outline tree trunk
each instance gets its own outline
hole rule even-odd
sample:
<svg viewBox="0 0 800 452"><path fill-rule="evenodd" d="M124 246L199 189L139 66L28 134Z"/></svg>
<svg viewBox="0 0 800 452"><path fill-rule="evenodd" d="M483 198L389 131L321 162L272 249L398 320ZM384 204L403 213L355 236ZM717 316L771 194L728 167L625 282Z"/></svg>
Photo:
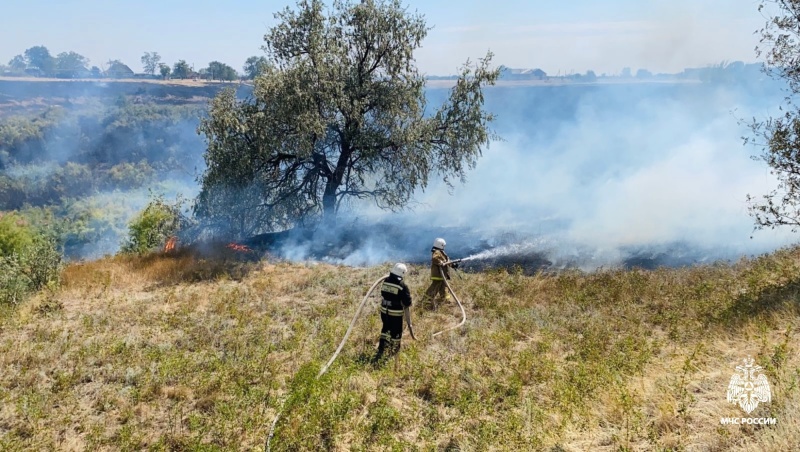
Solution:
<svg viewBox="0 0 800 452"><path fill-rule="evenodd" d="M332 221L335 217L336 213L336 195L335 195L338 185L334 185L333 179L329 179L326 185L325 191L322 198L323 212L323 217L324 221L328 222Z"/></svg>
<svg viewBox="0 0 800 452"><path fill-rule="evenodd" d="M324 221L329 223L333 221L336 215L336 207L337 199L336 192L341 185L353 151L349 146L342 146L342 150L339 156L335 169L327 180L322 198L323 210L323 217Z"/></svg>

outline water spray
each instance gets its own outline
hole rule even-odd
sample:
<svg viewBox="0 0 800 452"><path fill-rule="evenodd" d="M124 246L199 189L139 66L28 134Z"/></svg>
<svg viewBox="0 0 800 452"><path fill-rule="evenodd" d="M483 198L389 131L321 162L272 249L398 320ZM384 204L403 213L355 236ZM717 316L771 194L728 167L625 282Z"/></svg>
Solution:
<svg viewBox="0 0 800 452"><path fill-rule="evenodd" d="M542 252L543 239L532 241L526 241L519 243L504 245L488 249L453 262L458 262L467 261L492 259L507 256L529 254L535 252Z"/></svg>

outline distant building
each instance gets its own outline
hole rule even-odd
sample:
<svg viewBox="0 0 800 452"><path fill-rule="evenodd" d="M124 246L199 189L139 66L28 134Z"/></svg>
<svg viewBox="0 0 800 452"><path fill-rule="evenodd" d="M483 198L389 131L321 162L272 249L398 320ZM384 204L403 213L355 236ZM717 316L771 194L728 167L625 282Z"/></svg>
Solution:
<svg viewBox="0 0 800 452"><path fill-rule="evenodd" d="M509 68L501 65L500 72L500 78L510 80L546 80L547 76L546 72L538 68L534 69L523 69Z"/></svg>
<svg viewBox="0 0 800 452"><path fill-rule="evenodd" d="M134 75L134 71L129 67L121 62L115 61L111 65L106 71L106 76L113 78L132 78Z"/></svg>

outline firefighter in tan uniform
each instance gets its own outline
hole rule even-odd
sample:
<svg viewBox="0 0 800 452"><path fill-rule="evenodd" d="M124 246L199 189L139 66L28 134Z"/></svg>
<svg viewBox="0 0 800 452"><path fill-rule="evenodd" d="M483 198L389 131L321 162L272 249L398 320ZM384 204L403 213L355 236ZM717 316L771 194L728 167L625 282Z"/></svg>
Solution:
<svg viewBox="0 0 800 452"><path fill-rule="evenodd" d="M428 288L425 295L426 300L431 299L435 310L438 306L438 301L441 300L447 302L450 298L445 281L450 279L449 265L457 269L458 263L446 264L450 259L444 250L446 243L443 238L436 238L431 249L431 284Z"/></svg>
<svg viewBox="0 0 800 452"><path fill-rule="evenodd" d="M398 262L392 269L389 276L385 279L381 287L381 294L383 298L380 309L382 324L379 347L372 362L377 363L381 361L385 352L389 357L399 352L403 330L404 309L409 308L412 303L410 291L403 279L407 271L406 265Z"/></svg>

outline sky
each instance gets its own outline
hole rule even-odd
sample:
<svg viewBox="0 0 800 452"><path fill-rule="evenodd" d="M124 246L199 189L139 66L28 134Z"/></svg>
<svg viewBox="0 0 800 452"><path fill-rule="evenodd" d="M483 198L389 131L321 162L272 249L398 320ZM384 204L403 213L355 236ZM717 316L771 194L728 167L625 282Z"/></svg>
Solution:
<svg viewBox="0 0 800 452"><path fill-rule="evenodd" d="M594 71L598 74L618 75L625 68L674 73L689 67L702 67L727 61L756 62L754 49L759 39L754 32L766 22L758 10L759 0L575 0L567 1L405 0L404 4L424 15L431 30L416 55L418 68L427 75L453 74L467 59L476 60L490 50L495 54L494 63L514 68L541 68L550 75ZM239 0L235 1L187 0L139 0L135 2L110 2L106 0L3 0L0 12L4 18L0 33L0 63L6 63L14 56L35 45L45 45L54 56L60 52L74 51L90 59L90 64L100 66L111 59L120 59L138 73L142 70L140 59L144 51L155 51L170 65L182 58L199 70L215 59L240 70L248 56L262 54L263 35L275 22L273 13L296 3L290 0Z"/></svg>

